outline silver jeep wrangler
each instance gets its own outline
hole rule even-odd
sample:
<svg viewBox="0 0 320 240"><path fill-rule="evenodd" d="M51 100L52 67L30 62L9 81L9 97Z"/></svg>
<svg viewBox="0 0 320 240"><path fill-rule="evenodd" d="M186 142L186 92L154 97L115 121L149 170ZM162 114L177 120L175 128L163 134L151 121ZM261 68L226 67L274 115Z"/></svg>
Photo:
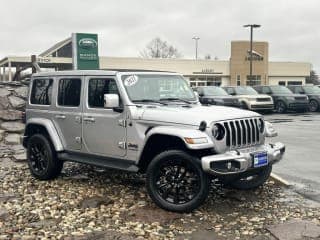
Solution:
<svg viewBox="0 0 320 240"><path fill-rule="evenodd" d="M83 71L77 70L34 74L31 80L30 91L26 111L26 128L22 143L27 149L28 163L33 176L41 180L53 179L60 174L64 161L73 161L97 166L134 172L146 173L146 184L149 195L158 206L167 210L179 212L189 212L201 205L208 195L211 179L217 179L229 186L240 189L251 189L262 185L269 177L273 164L281 159L286 148L282 143L266 144L265 137L271 137L277 134L270 123L264 121L262 116L254 112L219 106L201 106L196 96L182 76L176 73L144 71Z"/></svg>

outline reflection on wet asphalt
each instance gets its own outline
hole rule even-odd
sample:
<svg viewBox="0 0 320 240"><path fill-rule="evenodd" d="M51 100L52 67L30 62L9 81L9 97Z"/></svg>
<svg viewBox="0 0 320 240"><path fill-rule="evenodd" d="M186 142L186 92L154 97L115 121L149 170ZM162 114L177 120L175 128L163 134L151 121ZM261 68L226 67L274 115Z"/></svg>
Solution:
<svg viewBox="0 0 320 240"><path fill-rule="evenodd" d="M299 193L310 199L320 202L320 120L320 113L298 113L296 114L272 114L264 116L266 120L272 123L278 132L278 137L272 138L268 138L266 142L274 142L278 141L283 142L286 146L286 152L283 160L274 166L273 172L279 175L290 182L294 184L293 188Z"/></svg>

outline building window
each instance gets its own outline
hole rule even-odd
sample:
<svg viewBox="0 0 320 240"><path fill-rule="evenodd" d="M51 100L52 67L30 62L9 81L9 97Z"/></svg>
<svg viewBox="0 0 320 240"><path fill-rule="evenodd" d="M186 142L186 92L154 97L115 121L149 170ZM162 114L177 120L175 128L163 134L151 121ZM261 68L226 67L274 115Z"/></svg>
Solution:
<svg viewBox="0 0 320 240"><path fill-rule="evenodd" d="M287 85L286 84L286 82L284 81L280 81L279 80L278 85L283 86Z"/></svg>
<svg viewBox="0 0 320 240"><path fill-rule="evenodd" d="M58 105L62 106L75 107L79 106L80 104L81 84L81 80L79 79L62 79L59 81L58 98Z"/></svg>
<svg viewBox="0 0 320 240"><path fill-rule="evenodd" d="M247 78L246 85L250 86L261 85L261 75L252 75L252 77L250 80L250 75L247 75Z"/></svg>
<svg viewBox="0 0 320 240"><path fill-rule="evenodd" d="M241 84L241 79L240 75L237 75L237 86L240 86Z"/></svg>
<svg viewBox="0 0 320 240"><path fill-rule="evenodd" d="M289 81L288 80L287 85L302 85L302 81Z"/></svg>
<svg viewBox="0 0 320 240"><path fill-rule="evenodd" d="M30 100L31 104L48 105L52 104L51 103L52 90L53 80L51 79L36 79L33 81L31 95Z"/></svg>

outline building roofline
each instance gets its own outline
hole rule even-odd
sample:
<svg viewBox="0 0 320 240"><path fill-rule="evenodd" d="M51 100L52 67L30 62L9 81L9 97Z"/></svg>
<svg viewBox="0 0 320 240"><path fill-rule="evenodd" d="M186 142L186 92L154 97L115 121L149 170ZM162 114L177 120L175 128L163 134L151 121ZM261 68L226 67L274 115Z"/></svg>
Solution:
<svg viewBox="0 0 320 240"><path fill-rule="evenodd" d="M41 57L46 57L64 46L68 44L72 41L71 38L71 37L68 38L63 40L57 43L48 49L38 55Z"/></svg>

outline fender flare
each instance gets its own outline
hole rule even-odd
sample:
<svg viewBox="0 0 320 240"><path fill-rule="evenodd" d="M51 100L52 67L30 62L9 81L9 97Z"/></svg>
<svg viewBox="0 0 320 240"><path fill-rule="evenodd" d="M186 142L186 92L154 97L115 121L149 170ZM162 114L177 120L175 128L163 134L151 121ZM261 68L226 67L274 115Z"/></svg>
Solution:
<svg viewBox="0 0 320 240"><path fill-rule="evenodd" d="M212 140L208 135L207 133L199 130L198 129L184 128L172 126L160 126L152 128L150 131L148 131L145 137L142 153L147 143L150 138L151 137L155 135L165 135L170 136L177 137L183 141L185 145L188 149L195 150L213 148L214 144ZM185 138L205 138L207 139L207 143L195 144L190 144L186 142Z"/></svg>
<svg viewBox="0 0 320 240"><path fill-rule="evenodd" d="M51 120L40 118L32 118L28 120L25 129L27 130L29 125L31 125L31 124L43 126L47 131L54 147L57 152L65 150L64 149L64 148L61 140L54 125ZM29 136L24 136L27 137Z"/></svg>

